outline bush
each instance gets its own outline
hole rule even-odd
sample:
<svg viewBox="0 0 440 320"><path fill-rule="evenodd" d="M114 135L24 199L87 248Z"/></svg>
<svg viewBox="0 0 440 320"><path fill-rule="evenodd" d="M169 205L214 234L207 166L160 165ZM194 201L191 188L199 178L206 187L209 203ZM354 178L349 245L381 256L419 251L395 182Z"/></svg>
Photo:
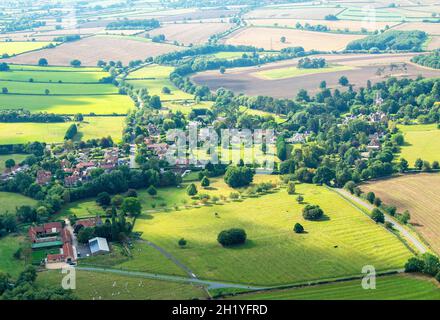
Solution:
<svg viewBox="0 0 440 320"><path fill-rule="evenodd" d="M150 196L154 196L157 195L157 191L155 187L152 185L147 188L147 192Z"/></svg>
<svg viewBox="0 0 440 320"><path fill-rule="evenodd" d="M186 191L189 196L195 196L197 193L198 192L196 187L195 184L192 183L187 187Z"/></svg>
<svg viewBox="0 0 440 320"><path fill-rule="evenodd" d="M290 196L291 195L295 194L295 183L293 181L289 181L287 187L287 192Z"/></svg>
<svg viewBox="0 0 440 320"><path fill-rule="evenodd" d="M237 245L245 243L247 235L243 229L232 228L232 229L221 231L218 236L217 240L221 245L225 247Z"/></svg>
<svg viewBox="0 0 440 320"><path fill-rule="evenodd" d="M127 197L132 197L136 198L138 195L136 190L134 189L129 189L126 194Z"/></svg>
<svg viewBox="0 0 440 320"><path fill-rule="evenodd" d="M302 233L304 232L304 228L301 224L297 223L294 225L294 229L293 229L295 233Z"/></svg>
<svg viewBox="0 0 440 320"><path fill-rule="evenodd" d="M422 255L423 263L423 267L422 272L429 275L434 276L438 275L437 274L440 270L440 265L439 258L429 253L426 253Z"/></svg>
<svg viewBox="0 0 440 320"><path fill-rule="evenodd" d="M323 210L317 205L307 205L303 210L303 215L304 219L309 220L318 220L322 218L324 214Z"/></svg>
<svg viewBox="0 0 440 320"><path fill-rule="evenodd" d="M435 277L435 278L439 283L440 281L440 270Z"/></svg>
<svg viewBox="0 0 440 320"><path fill-rule="evenodd" d="M376 207L380 207L382 203L382 200L378 197L376 197L373 202L373 203Z"/></svg>
<svg viewBox="0 0 440 320"><path fill-rule="evenodd" d="M186 246L187 245L187 241L183 238L182 238L178 241L178 245L182 248Z"/></svg>
<svg viewBox="0 0 440 320"><path fill-rule="evenodd" d="M374 192L368 192L366 196L366 200L372 204L373 204L375 199L375 195Z"/></svg>

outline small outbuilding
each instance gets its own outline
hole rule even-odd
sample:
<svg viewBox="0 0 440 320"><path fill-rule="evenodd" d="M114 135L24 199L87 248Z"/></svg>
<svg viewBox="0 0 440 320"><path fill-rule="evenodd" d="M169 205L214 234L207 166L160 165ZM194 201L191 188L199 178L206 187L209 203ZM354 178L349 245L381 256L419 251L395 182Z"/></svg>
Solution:
<svg viewBox="0 0 440 320"><path fill-rule="evenodd" d="M94 238L89 240L89 247L92 255L102 254L107 253L111 252L110 251L107 240L104 238L100 237L96 237Z"/></svg>

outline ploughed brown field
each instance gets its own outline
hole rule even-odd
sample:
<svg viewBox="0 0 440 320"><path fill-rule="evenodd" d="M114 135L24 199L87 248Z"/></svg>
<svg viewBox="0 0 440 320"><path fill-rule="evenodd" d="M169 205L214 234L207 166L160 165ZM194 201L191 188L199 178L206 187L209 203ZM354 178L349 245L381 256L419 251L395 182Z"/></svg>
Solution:
<svg viewBox="0 0 440 320"><path fill-rule="evenodd" d="M19 64L37 64L40 58L46 58L50 65L69 65L72 60L76 59L80 60L83 66L95 66L99 60L110 61L122 61L123 64L128 64L130 61L139 59L143 60L148 57L154 57L158 55L182 49L182 47L178 47L173 45L156 43L138 40L126 39L119 36L93 36L76 41L63 44L55 48L26 53L6 60L7 62Z"/></svg>
<svg viewBox="0 0 440 320"><path fill-rule="evenodd" d="M412 175L407 175L395 178L371 182L362 186L362 191L367 192L372 191L383 200L384 204L394 205L398 208L398 212L409 210L411 217L411 224L429 244L436 253L440 254L440 174L416 174Z"/></svg>
<svg viewBox="0 0 440 320"><path fill-rule="evenodd" d="M251 96L266 95L281 98L293 98L302 88L313 94L318 92L320 83L325 79L328 88L345 90L346 87L339 86L338 82L341 76L346 76L355 87L365 87L368 80L375 83L385 80L391 76L402 78L415 78L420 75L427 77L440 77L440 70L432 69L419 66L410 62L411 57L415 54L404 54L384 54L380 55L360 54L319 55L313 57L324 57L330 65L344 66L351 67L351 70L347 70L331 72L310 74L279 79L268 80L259 76L260 72L295 67L299 59L295 59L259 66L229 69L223 75L217 70L202 72L192 76L192 80L199 85L206 85L214 91L220 88L225 88L237 93L244 93Z"/></svg>
<svg viewBox="0 0 440 320"><path fill-rule="evenodd" d="M223 41L227 44L236 45L246 45L253 46L267 50L279 50L283 48L289 47L302 46L305 50L334 51L344 50L349 42L366 37L363 35L341 34L307 31L293 29L264 27L246 27L238 30L232 33ZM285 37L286 41L281 43L281 37Z"/></svg>
<svg viewBox="0 0 440 320"><path fill-rule="evenodd" d="M195 22L191 23L187 23L167 24L161 27L148 32L151 36L159 35L160 34L164 34L167 41L176 41L182 43L186 45L193 44L195 45L202 44L208 41L209 37L212 35L223 32L231 28L233 25L229 23L206 23Z"/></svg>

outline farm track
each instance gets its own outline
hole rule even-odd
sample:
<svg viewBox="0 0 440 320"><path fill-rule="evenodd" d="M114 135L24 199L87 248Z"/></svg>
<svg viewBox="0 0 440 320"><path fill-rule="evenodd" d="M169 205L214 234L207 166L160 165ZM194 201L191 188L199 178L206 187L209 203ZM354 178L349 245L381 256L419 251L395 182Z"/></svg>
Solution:
<svg viewBox="0 0 440 320"><path fill-rule="evenodd" d="M404 227L396 220L388 215L384 215L385 217L385 221L393 224L393 228L397 230L401 235L403 237L409 242L416 248L418 252L422 254L428 251L425 245L413 235ZM370 211L372 211L375 207L374 205L370 204L359 198L342 189L332 189L343 197L348 199L352 201Z"/></svg>
<svg viewBox="0 0 440 320"><path fill-rule="evenodd" d="M161 253L167 258L170 260L180 268L186 272L192 279L198 279L194 272L188 267L181 262L174 256L163 248L147 240L141 240L138 242L144 243L160 252Z"/></svg>

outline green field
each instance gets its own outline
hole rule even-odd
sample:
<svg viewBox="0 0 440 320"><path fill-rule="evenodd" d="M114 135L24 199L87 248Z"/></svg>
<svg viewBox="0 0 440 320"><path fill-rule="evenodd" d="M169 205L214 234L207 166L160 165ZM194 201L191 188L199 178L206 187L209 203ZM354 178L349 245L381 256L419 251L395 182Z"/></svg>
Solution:
<svg viewBox="0 0 440 320"><path fill-rule="evenodd" d="M80 266L91 266L124 270L135 271L182 276L186 276L187 274L173 262L167 258L160 252L156 249L149 246L141 241L135 243L133 247L130 250L130 255L127 255L125 251L118 245L112 245L112 253L100 256L93 256L82 259L78 262Z"/></svg>
<svg viewBox="0 0 440 320"><path fill-rule="evenodd" d="M60 143L64 141L65 134L71 122L63 123L2 123L0 127L0 144L19 144L28 142L39 141L49 143ZM111 136L115 142L120 142L122 138L122 134L125 118L123 117L86 117L84 121L78 127L79 133L75 139L86 141L93 138L99 138Z"/></svg>
<svg viewBox="0 0 440 320"><path fill-rule="evenodd" d="M191 100L195 97L193 95L186 93L179 89L174 86L169 79L169 75L174 69L173 67L157 65L149 65L133 72L129 74L127 78L127 82L132 85L137 89L142 88L146 88L150 95L159 95L162 101L186 100ZM165 94L161 92L164 87L170 88L171 92L170 94Z"/></svg>
<svg viewBox="0 0 440 320"><path fill-rule="evenodd" d="M3 214L7 212L14 214L15 214L15 210L17 206L27 205L32 206L36 205L37 201L34 200L17 193L1 192L0 193L0 204L1 202L0 214Z"/></svg>
<svg viewBox="0 0 440 320"><path fill-rule="evenodd" d="M106 95L86 96L79 94L75 96L44 96L18 95L9 94L5 95L0 95L0 104L2 109L26 109L32 112L44 112L62 114L73 115L79 113L86 115L92 113L99 115L118 114L126 114L128 110L133 107L133 102L128 96L122 95Z"/></svg>
<svg viewBox="0 0 440 320"><path fill-rule="evenodd" d="M0 272L8 273L15 278L24 268L25 264L25 260L18 260L13 257L13 255L20 247L22 242L24 242L24 238L16 236L8 236L0 239ZM3 203L3 202L0 197L0 202Z"/></svg>
<svg viewBox="0 0 440 320"><path fill-rule="evenodd" d="M303 69L295 67L291 67L272 69L264 71L260 71L253 74L260 78L271 80L287 79L288 78L299 77L307 75L316 74L335 72L351 70L355 68L351 66L337 65L333 65L324 68L310 69Z"/></svg>
<svg viewBox="0 0 440 320"><path fill-rule="evenodd" d="M311 185L298 185L298 192L304 194L306 202L320 205L327 214L327 219L317 222L304 221L301 215L302 205L296 204L294 196L288 196L284 190L257 198L250 198L242 201L169 212L143 215L136 220L135 230L143 233L144 237L166 249L189 267L201 278L225 280L234 282L271 285L302 282L312 280L334 278L360 274L362 267L367 264L374 265L378 271L401 268L411 254L395 236L379 226L336 194L324 188ZM243 227L248 235L247 245L231 249L222 248L216 241L219 231L233 227ZM296 222L302 223L307 233L299 235L292 232L292 228ZM176 243L182 237L188 241L188 248L181 250Z"/></svg>
<svg viewBox="0 0 440 320"><path fill-rule="evenodd" d="M85 300L159 300L163 299L170 300L178 300L203 299L208 297L201 287L188 284L168 282L137 277L128 276L111 273L105 273L82 271L76 271L77 282L76 283L76 290L72 293L80 299ZM39 273L37 279L37 284L41 286L59 286L64 275L59 271L47 271Z"/></svg>
<svg viewBox="0 0 440 320"><path fill-rule="evenodd" d="M4 72L0 72L0 80L5 80L21 82L43 82L58 83L62 82L67 83L99 83L99 80L109 75L107 73L89 68L84 69L82 68L77 69L64 67L56 69L55 67L38 67L30 68L30 66L11 66L11 71Z"/></svg>
<svg viewBox="0 0 440 320"><path fill-rule="evenodd" d="M401 154L397 157L406 159L409 163L410 167L414 167L415 161L419 158L432 162L433 161L440 161L440 131L434 123L430 125L416 125L398 126L399 130L404 134L405 144L401 149Z"/></svg>
<svg viewBox="0 0 440 320"><path fill-rule="evenodd" d="M89 84L87 85L59 83L35 83L27 82L5 81L0 81L0 88L7 88L9 93L31 94L35 94L46 95L45 90L48 89L50 95L76 95L80 92L82 95L113 94L118 94L118 88L115 86L107 84Z"/></svg>
<svg viewBox="0 0 440 320"><path fill-rule="evenodd" d="M356 280L344 282L291 289L279 290L270 291L252 294L244 294L230 299L257 300L440 300L440 288L438 284L434 283L434 279L419 278L406 275L381 276L376 279L376 290L364 290L361 285L361 280Z"/></svg>
<svg viewBox="0 0 440 320"><path fill-rule="evenodd" d="M5 161L9 159L12 159L18 164L25 159L28 155L24 154L10 154L6 155L0 155L0 173L2 173L5 169Z"/></svg>
<svg viewBox="0 0 440 320"><path fill-rule="evenodd" d="M0 42L0 55L7 54L11 56L14 55L26 52L35 50L40 49L52 43L52 42L19 41L15 42L16 41L12 42Z"/></svg>

